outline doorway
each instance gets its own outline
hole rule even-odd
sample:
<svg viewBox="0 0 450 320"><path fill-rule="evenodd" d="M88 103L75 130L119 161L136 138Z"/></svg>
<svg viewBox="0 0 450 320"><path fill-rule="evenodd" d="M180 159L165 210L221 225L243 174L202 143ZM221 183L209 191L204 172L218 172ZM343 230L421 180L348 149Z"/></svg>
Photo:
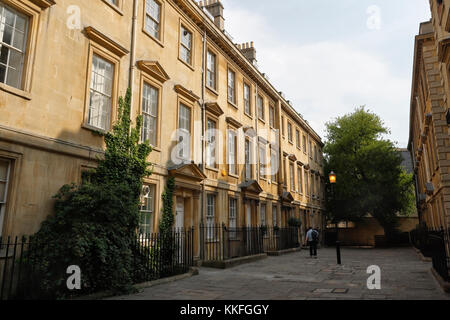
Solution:
<svg viewBox="0 0 450 320"><path fill-rule="evenodd" d="M179 230L183 229L184 227L184 215L185 211L184 198L177 197L176 212L176 229Z"/></svg>

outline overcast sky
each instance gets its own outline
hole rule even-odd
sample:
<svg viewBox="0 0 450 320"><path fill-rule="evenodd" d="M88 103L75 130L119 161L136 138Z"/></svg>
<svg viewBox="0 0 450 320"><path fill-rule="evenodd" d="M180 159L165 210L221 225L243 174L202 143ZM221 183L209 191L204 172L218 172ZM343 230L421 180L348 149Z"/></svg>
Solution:
<svg viewBox="0 0 450 320"><path fill-rule="evenodd" d="M225 28L234 38L235 44L254 41L260 70L268 75L271 82L278 90L284 92L287 99L292 101L294 106L324 139L325 123L336 117L350 112L360 105L365 105L383 119L392 132L389 138L398 143L398 147L406 147L409 134L409 110L413 58L414 38L419 29L419 23L430 19L429 0L423 0L284 0L280 1L266 0L221 0L224 5Z"/></svg>

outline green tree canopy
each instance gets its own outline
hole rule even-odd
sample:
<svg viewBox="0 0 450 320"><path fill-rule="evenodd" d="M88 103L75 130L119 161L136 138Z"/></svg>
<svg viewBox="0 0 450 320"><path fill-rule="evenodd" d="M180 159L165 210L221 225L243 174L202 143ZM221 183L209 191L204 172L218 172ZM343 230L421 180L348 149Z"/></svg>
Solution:
<svg viewBox="0 0 450 320"><path fill-rule="evenodd" d="M393 233L397 226L397 213L408 214L414 209L414 198L412 176L407 174L401 166L402 158L400 154L396 149L394 143L383 137L389 132L380 117L361 106L353 112L326 124L327 136L327 141L324 148L326 173L333 171L337 174L337 182L334 186L328 185L327 210L329 214L329 219L334 223L341 221L357 221L370 213L376 218L384 229L387 236Z"/></svg>

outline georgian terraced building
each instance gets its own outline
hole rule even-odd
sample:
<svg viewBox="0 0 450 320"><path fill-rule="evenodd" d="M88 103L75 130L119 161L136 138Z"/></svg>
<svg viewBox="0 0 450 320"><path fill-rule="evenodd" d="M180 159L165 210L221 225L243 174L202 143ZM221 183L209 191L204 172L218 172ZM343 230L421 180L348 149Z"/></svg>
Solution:
<svg viewBox="0 0 450 320"><path fill-rule="evenodd" d="M450 224L450 142L449 135L450 113L449 109L450 95L450 0L430 0L432 17L431 21L422 23L415 41L415 51L411 102L410 125L410 140L408 149L411 153L415 172L419 219L430 228L435 229L444 228L448 231Z"/></svg>
<svg viewBox="0 0 450 320"><path fill-rule="evenodd" d="M224 28L223 5L217 1L197 2L186 0L0 0L0 231L2 235L33 234L53 208L52 196L65 184L81 182L83 171L94 168L105 144L95 131L109 131L116 118L118 98L130 87L133 93L132 106L133 119L142 113L144 120L143 138L149 140L154 149L149 159L154 165L154 173L145 180L145 194L142 207L141 232L152 232L157 230L161 206L161 196L168 176L176 178L176 227L198 226L199 222L223 224L230 226L286 226L290 217L302 218L303 226L323 227L324 187L321 139L302 117L258 69L254 43L235 44Z"/></svg>

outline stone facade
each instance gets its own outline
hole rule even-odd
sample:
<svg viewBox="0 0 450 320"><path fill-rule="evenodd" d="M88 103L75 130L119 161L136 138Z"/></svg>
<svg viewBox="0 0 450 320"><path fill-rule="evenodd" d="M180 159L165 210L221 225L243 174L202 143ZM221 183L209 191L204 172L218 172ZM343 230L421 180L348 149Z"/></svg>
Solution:
<svg viewBox="0 0 450 320"><path fill-rule="evenodd" d="M432 20L421 24L420 31L415 40L415 52L412 91L411 99L410 137L409 148L413 161L415 174L419 216L421 221L426 223L428 227L436 229L443 227L448 230L450 222L450 144L448 126L450 119L450 114L448 110L448 100L450 96L449 77L449 62L450 17L449 13L450 1L440 1L430 0Z"/></svg>
<svg viewBox="0 0 450 320"><path fill-rule="evenodd" d="M224 30L223 7L220 2L210 1L199 3L189 0L154 0L119 1L101 0L83 1L74 6L70 0L0 0L0 8L15 18L16 37L25 34L25 45L22 50L23 64L20 83L4 78L0 83L0 175L0 202L2 235L18 235L34 233L48 214L52 214L53 196L63 184L80 183L83 170L95 167L104 147L103 141L94 131L109 130L117 114L117 100L130 87L133 93L132 106L133 118L144 113L146 119L146 135L155 147L148 160L154 164L153 174L145 180L146 189L143 199L142 230L147 232L157 231L161 208L161 196L168 176L176 178L175 210L177 227L198 226L200 222L242 226L271 225L286 226L290 216L301 218L304 226L323 227L322 214L324 203L324 182L321 151L323 144L313 129L257 68L253 44L236 45ZM217 128L219 135L211 139L208 128ZM267 168L276 167L281 163L279 172L268 172ZM24 20L27 25L26 32L19 32ZM180 136L185 140L180 150ZM8 191L1 194L4 185Z"/></svg>

